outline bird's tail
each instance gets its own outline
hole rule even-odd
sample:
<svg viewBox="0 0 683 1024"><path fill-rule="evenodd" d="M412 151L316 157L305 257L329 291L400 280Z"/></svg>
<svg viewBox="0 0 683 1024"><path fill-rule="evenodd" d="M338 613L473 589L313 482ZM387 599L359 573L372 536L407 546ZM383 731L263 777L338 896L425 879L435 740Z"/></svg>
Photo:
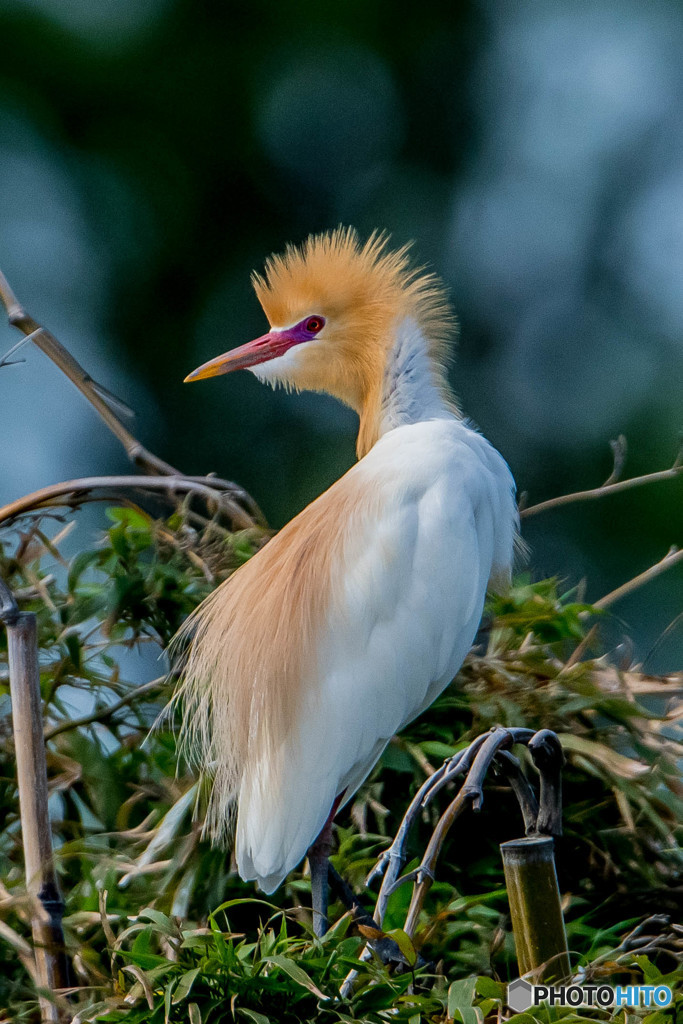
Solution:
<svg viewBox="0 0 683 1024"><path fill-rule="evenodd" d="M222 585L190 615L171 642L169 652L175 672L180 680L166 712L174 719L179 710L180 725L178 739L179 754L210 784L210 795L204 829L217 843L227 843L233 830L235 815L235 802L244 766L241 752L244 746L229 695L231 686L230 653L224 626L225 596Z"/></svg>

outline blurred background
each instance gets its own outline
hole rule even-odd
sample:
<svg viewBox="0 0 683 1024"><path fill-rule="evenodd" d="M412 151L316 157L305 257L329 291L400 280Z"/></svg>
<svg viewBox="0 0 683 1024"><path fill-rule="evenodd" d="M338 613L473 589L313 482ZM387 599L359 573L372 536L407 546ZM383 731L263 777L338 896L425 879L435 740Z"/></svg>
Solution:
<svg viewBox="0 0 683 1024"><path fill-rule="evenodd" d="M201 362L264 331L264 319L249 285L249 274L274 249L341 222L388 229L398 244L414 238L417 257L447 280L462 328L452 378L465 410L506 457L529 503L601 483L612 470L609 440L625 433L629 444L627 476L669 467L679 444L683 372L683 10L678 0L506 3L446 0L348 0L344 3L199 0L0 0L0 265L23 303L63 341L94 377L137 410L133 430L147 446L188 473L215 471L246 486L278 527L349 467L354 458L355 417L324 396L272 393L246 374L183 387L182 377ZM0 502L62 479L127 469L126 458L92 411L44 356L25 347L23 365L0 368ZM597 599L682 543L682 479L537 517L525 527L534 578L556 573L571 587L585 579L587 599ZM675 569L617 606L606 630L612 646L628 633L646 670L667 671L681 666L683 574ZM0 348L6 351L19 337L2 323Z"/></svg>

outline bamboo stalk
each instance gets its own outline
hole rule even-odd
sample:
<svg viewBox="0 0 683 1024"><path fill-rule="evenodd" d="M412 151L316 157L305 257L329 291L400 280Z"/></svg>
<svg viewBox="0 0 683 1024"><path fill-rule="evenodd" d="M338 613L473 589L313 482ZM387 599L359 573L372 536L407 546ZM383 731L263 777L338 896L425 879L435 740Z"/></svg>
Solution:
<svg viewBox="0 0 683 1024"><path fill-rule="evenodd" d="M554 859L554 840L550 837L532 837L504 842L501 847L520 977L534 971L536 982L568 978L571 971Z"/></svg>
<svg viewBox="0 0 683 1024"><path fill-rule="evenodd" d="M7 630L11 701L27 890L33 897L34 906L32 928L41 1017L44 1022L58 1022L60 1018L59 1008L48 994L67 987L68 982L63 933L61 923L64 907L55 873L48 808L48 790L38 656L36 615L19 611L10 589L0 580L0 620L4 621Z"/></svg>

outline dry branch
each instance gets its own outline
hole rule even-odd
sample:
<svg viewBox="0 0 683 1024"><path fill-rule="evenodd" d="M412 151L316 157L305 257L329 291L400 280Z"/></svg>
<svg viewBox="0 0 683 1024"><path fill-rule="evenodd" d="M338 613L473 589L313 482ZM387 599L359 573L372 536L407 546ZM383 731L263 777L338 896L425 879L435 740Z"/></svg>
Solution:
<svg viewBox="0 0 683 1024"><path fill-rule="evenodd" d="M677 564L683 560L683 550L672 546L662 559L635 577L620 586L595 602L593 607L599 609L605 609L630 594Z"/></svg>
<svg viewBox="0 0 683 1024"><path fill-rule="evenodd" d="M7 358L28 341L33 342L73 383L97 412L105 424L122 445L129 458L135 465L151 474L200 485L206 492L213 487L215 492L229 492L233 499L232 506L237 509L235 502L240 501L249 511L251 519L246 523L247 517L241 509L241 526L248 526L265 523L263 516L253 499L241 488L230 482L216 478L186 477L171 465L149 451L128 429L114 411L113 405L126 408L125 404L91 377L57 338L30 316L20 303L3 274L0 271L0 299L7 313L9 323L24 334L24 340L10 349L0 365L11 365L18 360L11 361ZM11 505L0 511L0 522L15 513L6 514ZM236 523L238 519L237 513L232 513ZM190 489L186 486L182 490Z"/></svg>
<svg viewBox="0 0 683 1024"><path fill-rule="evenodd" d="M20 303L3 274L0 271L0 299L5 307L10 325L15 326L56 364L92 405L104 422L121 443L132 462L151 473L160 474L177 474L176 469L148 451L126 428L102 396L105 391L80 365L71 354L53 335L30 316Z"/></svg>
<svg viewBox="0 0 683 1024"><path fill-rule="evenodd" d="M599 487L559 496L520 510L520 518L528 518L543 512L570 504L599 499L637 487L667 480L676 479L683 471L683 450L679 452L672 466L668 469L623 480L617 480L623 464L623 447L617 442L612 442L615 453L615 466L607 481Z"/></svg>
<svg viewBox="0 0 683 1024"><path fill-rule="evenodd" d="M602 486L605 487L613 484L620 480L622 474L626 459L628 447L625 435L621 434L618 438L610 441L610 445L613 455L613 467L609 476L604 482Z"/></svg>
<svg viewBox="0 0 683 1024"><path fill-rule="evenodd" d="M90 714L74 719L66 719L44 730L44 740L49 740L65 732L99 722L105 722L122 708L129 705L146 694L159 689L170 681L168 676L162 676L132 689L119 700L98 709Z"/></svg>
<svg viewBox="0 0 683 1024"><path fill-rule="evenodd" d="M208 505L228 514L237 528L246 529L254 526L254 519L231 496L229 491L218 489L225 482L212 477L202 478L191 478L180 475L156 476L123 475L119 476L101 476L81 478L50 485L14 501L0 508L0 524L25 513L56 506L76 506L87 500L93 500L92 492L100 490L111 491L122 489L134 489L171 495L184 494L195 494L204 498Z"/></svg>

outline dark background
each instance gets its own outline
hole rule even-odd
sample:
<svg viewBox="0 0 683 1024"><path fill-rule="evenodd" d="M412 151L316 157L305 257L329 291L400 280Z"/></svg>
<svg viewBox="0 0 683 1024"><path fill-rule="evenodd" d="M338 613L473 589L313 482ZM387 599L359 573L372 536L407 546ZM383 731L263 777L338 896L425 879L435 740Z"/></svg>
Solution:
<svg viewBox="0 0 683 1024"><path fill-rule="evenodd" d="M273 394L247 374L183 387L182 376L211 356L262 333L265 321L249 285L249 272L271 251L340 222L389 229L398 244L415 238L415 253L448 281L462 328L452 380L465 410L504 454L531 503L565 491L598 485L612 469L609 440L624 432L629 440L628 476L670 466L678 447L683 369L683 14L679 2L442 2L203 0L0 0L0 265L25 305L65 343L92 374L138 411L133 429L149 447L187 472L216 471L246 486L278 527L342 473L354 460L354 416L323 396ZM25 351L24 365L0 369L0 501L61 479L125 469L125 457L89 408L39 352ZM526 527L534 576L557 573L571 586L586 578L588 598L595 599L660 558L681 537L681 480L541 516ZM681 608L682 573L676 569L619 605L604 632L611 646L629 631L648 670L680 668L683 632L678 623L651 649ZM3 350L17 339L7 326L0 328Z"/></svg>

